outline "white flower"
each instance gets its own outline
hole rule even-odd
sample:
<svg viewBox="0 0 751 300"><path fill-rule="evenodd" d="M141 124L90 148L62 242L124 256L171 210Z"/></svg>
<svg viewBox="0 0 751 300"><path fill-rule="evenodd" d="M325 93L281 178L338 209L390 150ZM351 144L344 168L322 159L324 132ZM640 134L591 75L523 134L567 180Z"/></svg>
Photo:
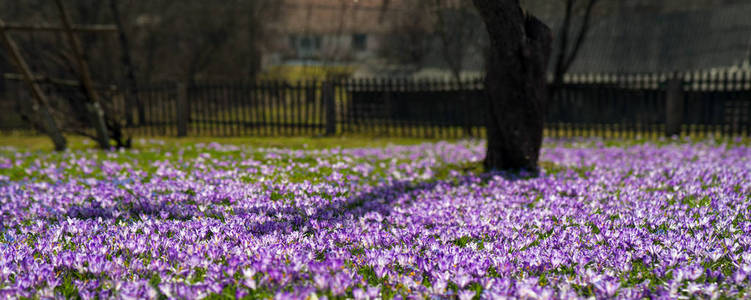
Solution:
<svg viewBox="0 0 751 300"><path fill-rule="evenodd" d="M245 279L252 279L256 272L253 269L249 268L245 268L247 269L243 269L243 275Z"/></svg>
<svg viewBox="0 0 751 300"><path fill-rule="evenodd" d="M475 296L476 292L471 290L465 290L458 293L458 296L460 300L470 300Z"/></svg>
<svg viewBox="0 0 751 300"><path fill-rule="evenodd" d="M173 298L171 291L171 286L168 284L160 284L159 287L160 291L168 298Z"/></svg>

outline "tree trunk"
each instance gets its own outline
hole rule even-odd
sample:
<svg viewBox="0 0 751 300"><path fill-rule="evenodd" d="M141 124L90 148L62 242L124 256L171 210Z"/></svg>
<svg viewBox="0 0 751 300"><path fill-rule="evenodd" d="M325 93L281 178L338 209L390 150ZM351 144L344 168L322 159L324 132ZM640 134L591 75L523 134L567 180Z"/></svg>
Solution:
<svg viewBox="0 0 751 300"><path fill-rule="evenodd" d="M29 118L34 125L40 126L45 133L50 137L54 145L55 151L61 151L65 150L67 146L67 142L61 130L52 115L49 102L41 88L37 83L30 68L21 54L18 46L5 29L5 22L0 18L0 35L9 52L10 56L23 76L24 80L30 88L32 94L36 101L30 105L32 114Z"/></svg>
<svg viewBox="0 0 751 300"><path fill-rule="evenodd" d="M546 70L551 51L552 36L549 28L533 16L524 14L517 0L473 0L485 23L489 34L491 48L488 60L485 86L489 99L487 131L488 139L485 166L488 170L510 169L515 170L523 169L536 171L543 134L543 125L547 95L546 84Z"/></svg>
<svg viewBox="0 0 751 300"><path fill-rule="evenodd" d="M74 33L72 27L72 22L69 15L66 11L62 0L55 1L61 15L62 24L75 59L77 63L78 71L82 87L85 92L88 99L86 106L87 113L90 121L95 130L96 135L96 139L101 149L106 150L110 148L106 122L103 109L99 101L99 97L94 87L88 65L84 57L83 50L80 41Z"/></svg>

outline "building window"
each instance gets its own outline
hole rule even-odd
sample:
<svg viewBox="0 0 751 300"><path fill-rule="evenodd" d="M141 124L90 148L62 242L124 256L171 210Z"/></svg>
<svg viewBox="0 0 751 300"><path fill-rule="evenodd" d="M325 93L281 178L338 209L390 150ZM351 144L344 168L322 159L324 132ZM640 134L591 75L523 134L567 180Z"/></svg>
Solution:
<svg viewBox="0 0 751 300"><path fill-rule="evenodd" d="M320 36L314 36L313 39L313 45L315 50L320 50L322 45L322 37Z"/></svg>
<svg viewBox="0 0 751 300"><path fill-rule="evenodd" d="M304 36L300 38L299 39L299 49L305 51L318 50L321 48L322 42L322 37L320 36Z"/></svg>
<svg viewBox="0 0 751 300"><path fill-rule="evenodd" d="M305 50L310 50L311 48L312 42L310 37L306 36L305 36L300 39L300 49Z"/></svg>
<svg viewBox="0 0 751 300"><path fill-rule="evenodd" d="M363 51L367 49L367 35L365 34L353 34L352 37L352 48L355 50L359 51Z"/></svg>

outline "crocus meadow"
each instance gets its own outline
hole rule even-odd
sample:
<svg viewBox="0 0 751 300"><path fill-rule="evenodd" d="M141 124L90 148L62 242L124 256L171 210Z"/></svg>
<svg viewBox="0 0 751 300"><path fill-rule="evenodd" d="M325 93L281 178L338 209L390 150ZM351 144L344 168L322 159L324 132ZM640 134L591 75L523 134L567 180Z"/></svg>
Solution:
<svg viewBox="0 0 751 300"><path fill-rule="evenodd" d="M139 149L110 152L87 150L52 153L0 148L0 298L176 298L377 299L426 298L430 299L565 298L679 298L748 297L751 269L751 150L747 145L707 141L608 145L597 141L549 141L544 144L541 175L477 171L485 152L482 142L467 142L356 149L281 149L212 144L172 146L151 142Z"/></svg>

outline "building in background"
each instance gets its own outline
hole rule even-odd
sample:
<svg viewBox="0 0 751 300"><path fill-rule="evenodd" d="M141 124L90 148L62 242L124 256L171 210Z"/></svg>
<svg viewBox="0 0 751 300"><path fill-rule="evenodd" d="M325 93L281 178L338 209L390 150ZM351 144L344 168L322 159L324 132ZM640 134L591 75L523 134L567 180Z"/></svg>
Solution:
<svg viewBox="0 0 751 300"><path fill-rule="evenodd" d="M274 31L275 41L263 59L267 67L283 65L324 66L346 65L356 69L355 76L451 76L458 73L478 76L484 66L478 32L484 35L484 27L476 14L470 0L284 0L280 17L271 27Z"/></svg>
<svg viewBox="0 0 751 300"><path fill-rule="evenodd" d="M375 57L378 51L380 38L389 31L389 21L401 10L405 0L390 0L386 6L382 0L286 0L283 5L282 12L280 19L272 25L277 34L272 53L269 53L269 62L275 64L338 64L364 61Z"/></svg>
<svg viewBox="0 0 751 300"><path fill-rule="evenodd" d="M751 55L751 10L751 0L600 0L594 15L591 30L570 70L574 73L591 72L654 72L719 68L748 65ZM361 69L370 69L370 75L383 72L373 68L393 62L383 58L383 47L392 47L395 23L415 15L413 11L418 0L389 0L386 6L382 0L285 0L280 19L272 25L276 33L274 45L265 55L265 65L354 65ZM525 0L523 5L553 27L555 34L562 19L563 1L537 0ZM446 75L447 67L434 31L435 20L430 20L426 34L433 35L419 68L436 70L430 74ZM481 74L484 63L481 51L473 51L465 64L465 71ZM411 39L403 43L420 43Z"/></svg>

